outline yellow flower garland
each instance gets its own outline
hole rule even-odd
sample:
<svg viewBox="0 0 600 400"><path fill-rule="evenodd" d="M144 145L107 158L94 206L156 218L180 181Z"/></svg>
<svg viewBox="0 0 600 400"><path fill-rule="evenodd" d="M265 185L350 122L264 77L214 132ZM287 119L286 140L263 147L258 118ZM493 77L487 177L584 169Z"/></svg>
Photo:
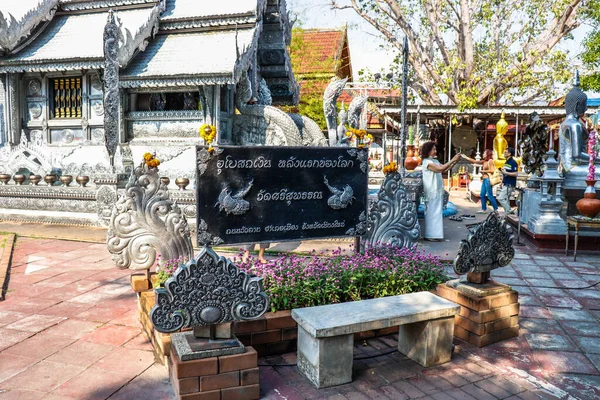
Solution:
<svg viewBox="0 0 600 400"><path fill-rule="evenodd" d="M383 171L384 174L393 173L397 172L398 168L395 162L390 162L390 163L384 166Z"/></svg>
<svg viewBox="0 0 600 400"><path fill-rule="evenodd" d="M150 153L144 153L143 157L146 165L147 166L151 168L155 168L159 166L160 165L160 161L154 157L154 155Z"/></svg>
<svg viewBox="0 0 600 400"><path fill-rule="evenodd" d="M206 124L203 124L199 129L199 133L202 138L204 139L206 144L209 144L215 139L217 131L215 126Z"/></svg>

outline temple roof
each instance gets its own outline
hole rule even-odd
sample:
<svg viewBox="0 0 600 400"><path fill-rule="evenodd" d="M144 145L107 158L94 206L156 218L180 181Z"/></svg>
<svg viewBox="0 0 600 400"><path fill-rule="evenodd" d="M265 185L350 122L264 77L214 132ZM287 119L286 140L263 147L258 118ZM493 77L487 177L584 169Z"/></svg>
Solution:
<svg viewBox="0 0 600 400"><path fill-rule="evenodd" d="M138 54L129 66L120 74L121 86L130 88L171 86L190 85L195 86L209 84L215 84L236 83L239 76L241 65L247 65L253 47L257 40L256 35L258 31L254 28L247 29L159 35L151 42L143 53ZM238 61L237 50L241 53Z"/></svg>
<svg viewBox="0 0 600 400"><path fill-rule="evenodd" d="M0 55L5 52L7 53L13 50L25 41L36 29L41 24L45 21L51 19L58 5L58 0L0 0Z"/></svg>
<svg viewBox="0 0 600 400"><path fill-rule="evenodd" d="M65 68L65 64L72 64L80 68L102 68L104 63L103 34L107 18L107 13L76 14L55 16L49 26L39 35L35 41L16 54L0 58L0 72L48 71L70 69ZM156 8L146 8L114 12L116 17L122 22L122 30L126 38L128 30L131 36L130 40L141 32L151 21L153 13L157 14ZM135 49L130 49L130 58Z"/></svg>
<svg viewBox="0 0 600 400"><path fill-rule="evenodd" d="M257 16L257 0L251 0L217 1L207 1L199 8L197 0L166 0L166 9L162 15L160 20L171 20L195 18L209 18L219 16L244 15L250 15Z"/></svg>

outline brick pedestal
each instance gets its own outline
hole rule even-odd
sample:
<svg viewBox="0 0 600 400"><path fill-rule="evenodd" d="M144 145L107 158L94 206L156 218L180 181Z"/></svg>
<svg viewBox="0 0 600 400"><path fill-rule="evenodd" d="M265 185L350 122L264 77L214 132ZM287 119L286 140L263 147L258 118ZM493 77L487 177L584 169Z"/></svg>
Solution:
<svg viewBox="0 0 600 400"><path fill-rule="evenodd" d="M260 398L258 358L255 350L251 347L246 347L247 352L240 354L214 357L185 361L180 360L175 350L171 352L168 363L170 380L178 399L185 400L254 400Z"/></svg>
<svg viewBox="0 0 600 400"><path fill-rule="evenodd" d="M480 347L486 346L503 340L518 336L519 332L518 317L519 312L518 293L509 286L489 281L484 285L471 284L454 280L437 286L437 294L451 301L458 303L461 307L459 314L455 316L454 336Z"/></svg>

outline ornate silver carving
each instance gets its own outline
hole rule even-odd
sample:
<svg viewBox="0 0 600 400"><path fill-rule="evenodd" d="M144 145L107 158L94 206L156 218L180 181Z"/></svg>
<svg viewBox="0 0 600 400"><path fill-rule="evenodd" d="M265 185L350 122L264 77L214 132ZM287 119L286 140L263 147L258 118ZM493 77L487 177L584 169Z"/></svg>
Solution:
<svg viewBox="0 0 600 400"><path fill-rule="evenodd" d="M62 135L64 139L65 143L72 143L74 139L75 135L72 129L65 129L64 131L63 129Z"/></svg>
<svg viewBox="0 0 600 400"><path fill-rule="evenodd" d="M350 203L351 205L354 198L353 194L353 190L351 186L347 184L340 189L330 185L326 176L324 176L324 183L333 194L331 197L329 197L327 202L328 206L332 208L337 210L346 208Z"/></svg>
<svg viewBox="0 0 600 400"><path fill-rule="evenodd" d="M32 173L43 176L55 167L60 168L61 164L57 159L52 157L52 153L43 140L42 135L39 130L34 130L30 135L32 141L28 141L25 134L22 134L18 145L15 146L8 144L0 148L0 169L5 173L15 174L21 168L26 168Z"/></svg>
<svg viewBox="0 0 600 400"><path fill-rule="evenodd" d="M170 121L163 120L161 121L135 121L129 122L130 130L135 138L158 137L171 139L175 137L195 139L199 139L198 132L199 129L202 124L202 120L196 121L184 121L180 120Z"/></svg>
<svg viewBox="0 0 600 400"><path fill-rule="evenodd" d="M100 186L96 193L97 212L100 221L110 221L112 211L115 206L117 200L116 185L100 184ZM99 183L96 179L95 183L98 185Z"/></svg>
<svg viewBox="0 0 600 400"><path fill-rule="evenodd" d="M501 219L497 213L491 213L484 222L477 225L470 233L467 239L461 240L460 246L456 257L453 264L454 270L457 274L476 273L488 272L494 269L508 265L516 254L513 245L513 240L512 229L505 220Z"/></svg>
<svg viewBox="0 0 600 400"><path fill-rule="evenodd" d="M30 119L37 119L42 113L42 109L43 111L42 105L39 103L30 103L28 106L29 116L30 114Z"/></svg>
<svg viewBox="0 0 600 400"><path fill-rule="evenodd" d="M67 70L81 70L102 69L104 66L104 62L100 61L71 61L67 62L56 62L36 64L0 65L0 72L14 73L31 72L61 72Z"/></svg>
<svg viewBox="0 0 600 400"><path fill-rule="evenodd" d="M366 150L364 149L360 150L354 149L348 149L348 155L349 153L352 157L356 157L360 162L360 167L362 172L366 172L368 165L368 154Z"/></svg>
<svg viewBox="0 0 600 400"><path fill-rule="evenodd" d="M119 38L117 58L119 67L125 68L137 51L144 51L148 43L147 39L155 33L158 29L158 18L160 14L164 9L164 3L161 1L154 6L151 13L146 22L139 27L133 35L127 28L119 29ZM118 26L122 26L122 22L118 21Z"/></svg>
<svg viewBox="0 0 600 400"><path fill-rule="evenodd" d="M329 144L332 146L336 144L337 134L336 129L337 125L336 120L337 109L336 105L337 99L341 94L348 78L343 79L336 79L330 82L324 93L323 100L323 107L329 135Z"/></svg>
<svg viewBox="0 0 600 400"><path fill-rule="evenodd" d="M225 210L227 215L231 214L236 215L242 215L247 212L250 208L250 203L242 198L251 190L253 183L253 178L249 183L232 195L232 191L228 188L224 188L219 195L218 200L219 211Z"/></svg>
<svg viewBox="0 0 600 400"><path fill-rule="evenodd" d="M98 74L93 74L91 77L90 81L92 92L96 92L101 93L103 89L103 87L102 83Z"/></svg>
<svg viewBox="0 0 600 400"><path fill-rule="evenodd" d="M245 71L238 84L235 98L236 106L242 115L246 115L258 117L265 120L268 124L266 131L266 143L259 144L276 145L302 146L302 138L299 129L291 117L284 112L275 107L261 104L247 104L251 99L252 93L250 81ZM282 131L284 138L281 138L280 131Z"/></svg>
<svg viewBox="0 0 600 400"><path fill-rule="evenodd" d="M183 77L179 78L168 78L146 79L128 79L125 76L120 83L120 88L147 88L151 89L162 88L175 88L180 89L184 87L190 88L190 90L195 89L199 86L218 85L234 84L236 82L231 78L227 77L210 76L206 77L201 77L187 78ZM0 66L0 71L3 69Z"/></svg>
<svg viewBox="0 0 600 400"><path fill-rule="evenodd" d="M91 102L91 107L95 115L96 114L98 116L103 116L105 111L104 110L103 101L101 100L95 100Z"/></svg>
<svg viewBox="0 0 600 400"><path fill-rule="evenodd" d="M0 36L0 52L10 52L23 43L24 39L29 37L38 25L44 21L50 21L53 17L59 2L58 0L41 0L36 3L30 3L33 7L17 21L12 14L8 13L4 14L0 11L0 32L3 32Z"/></svg>
<svg viewBox="0 0 600 400"><path fill-rule="evenodd" d="M75 212L86 213L95 213L96 209L95 198L90 200L83 201L83 200L48 198L27 198L18 196L14 197L6 197L10 193L3 192L0 193L0 208L13 209L47 211ZM59 187L51 188L53 191ZM21 195L25 194L24 191Z"/></svg>
<svg viewBox="0 0 600 400"><path fill-rule="evenodd" d="M179 30L186 29L209 28L213 28L225 26L237 26L238 29L243 29L249 27L254 27L256 22L256 16L245 16L227 16L226 18L210 19L201 19L180 21L165 19L161 18L160 25L160 30Z"/></svg>
<svg viewBox="0 0 600 400"><path fill-rule="evenodd" d="M114 158L119 139L119 106L120 102L119 85L119 73L118 52L119 28L116 23L112 10L109 10L108 20L105 26L103 39L104 43L104 50L105 62L103 82L104 84L104 106L105 110L104 117L105 146L109 155L110 165L114 167Z"/></svg>
<svg viewBox="0 0 600 400"><path fill-rule="evenodd" d="M198 148L197 153L197 164L198 176L202 176L207 168L207 163L211 160L213 156L217 156L223 152L223 149L216 147L211 154L206 148Z"/></svg>
<svg viewBox="0 0 600 400"><path fill-rule="evenodd" d="M204 115L203 111L197 110L171 110L169 111L137 111L128 113L126 117L127 120L142 121L170 121L175 120L204 121Z"/></svg>
<svg viewBox="0 0 600 400"><path fill-rule="evenodd" d="M94 128L92 131L92 141L96 143L103 143L104 141L105 136L104 135L104 130L101 128Z"/></svg>
<svg viewBox="0 0 600 400"><path fill-rule="evenodd" d="M198 245L203 246L217 246L225 241L219 237L211 235L208 231L208 226L204 220L200 219L197 223L198 227L197 237L197 241Z"/></svg>
<svg viewBox="0 0 600 400"><path fill-rule="evenodd" d="M41 86L41 81L38 79L31 79L27 84L27 94L29 97L40 96L42 87Z"/></svg>
<svg viewBox="0 0 600 400"><path fill-rule="evenodd" d="M157 1L147 0L88 0L86 1L65 1L61 3L61 9L65 11L77 11L92 10L115 7L121 6L136 5L142 5L150 3L154 3Z"/></svg>
<svg viewBox="0 0 600 400"><path fill-rule="evenodd" d="M88 117L83 116L81 120L81 124L82 128L84 131L87 130L88 126L89 126L89 122L87 118Z"/></svg>
<svg viewBox="0 0 600 400"><path fill-rule="evenodd" d="M354 228L350 228L345 234L351 236L363 236L367 231L367 222L368 224L366 212L365 214L364 210L359 216L359 221L355 227Z"/></svg>
<svg viewBox="0 0 600 400"><path fill-rule="evenodd" d="M204 247L196 257L178 268L174 275L165 282L165 287L156 289L156 304L150 312L150 319L158 331L166 333L173 332L185 327L203 326L240 320L250 320L258 318L267 311L269 301L262 285L262 279L248 274L242 271L228 259L218 255L208 247Z"/></svg>
<svg viewBox="0 0 600 400"><path fill-rule="evenodd" d="M354 97L349 106L348 113L349 125L353 128L357 129L360 128L361 122L361 115L363 111L365 105L369 97L364 96Z"/></svg>
<svg viewBox="0 0 600 400"><path fill-rule="evenodd" d="M415 246L420 236L420 227L417 216L417 211L416 206L408 194L403 183L399 173L391 173L387 174L377 196L377 201L373 203L369 211L366 242L372 245L380 243L384 243L399 247L407 247L411 248Z"/></svg>
<svg viewBox="0 0 600 400"><path fill-rule="evenodd" d="M7 88L8 102L7 100L8 108L8 128L9 132L8 143L16 143L19 139L21 131L20 107L19 89L20 79L17 74L8 74L7 78Z"/></svg>
<svg viewBox="0 0 600 400"><path fill-rule="evenodd" d="M112 211L107 239L107 248L113 255L113 260L119 268L128 268L138 270L151 268L154 264L158 253L165 259L175 259L181 256L189 259L194 255L187 221L176 203L170 202L168 188L161 182L156 168L148 168L145 163L135 169L131 176L124 193L117 201Z"/></svg>

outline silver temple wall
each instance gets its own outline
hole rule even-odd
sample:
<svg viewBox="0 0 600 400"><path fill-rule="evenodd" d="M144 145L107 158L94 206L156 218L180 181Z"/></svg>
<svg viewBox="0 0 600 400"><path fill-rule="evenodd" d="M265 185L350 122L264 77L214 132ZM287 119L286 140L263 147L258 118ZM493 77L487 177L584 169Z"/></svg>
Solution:
<svg viewBox="0 0 600 400"><path fill-rule="evenodd" d="M39 185L17 185L12 178L7 185L0 185L0 218L7 220L69 223L83 225L107 225L114 202L123 193L134 164L146 151L154 152L161 161L161 175L170 178L171 199L177 200L186 216L195 218L195 146L204 143L197 133L203 123L217 125L219 144L275 144L289 141L288 129L299 129L289 115L261 106L244 115L235 115L236 85L245 72L251 77L251 91L255 97L262 77L272 94L273 104L291 104L298 99L298 87L292 74L287 46L291 37L291 25L284 1L262 0L243 2L228 0L203 7L187 0L34 1L23 0L23 5L30 8L24 15L25 24L12 25L10 20L3 21L12 31L19 32L10 43L0 42L0 173L42 175ZM42 179L50 173L89 177L90 182L84 189L73 182L69 187L49 186ZM111 25L113 36L103 37L110 9L115 13L116 27ZM191 181L186 190L179 190L174 181L181 176ZM106 62L105 51L116 56L115 63ZM307 134L305 144L319 139ZM69 117L60 117L62 103ZM13 10L1 9L3 19ZM301 123L314 130L314 126L301 118ZM111 99L113 107L107 106L107 98Z"/></svg>

